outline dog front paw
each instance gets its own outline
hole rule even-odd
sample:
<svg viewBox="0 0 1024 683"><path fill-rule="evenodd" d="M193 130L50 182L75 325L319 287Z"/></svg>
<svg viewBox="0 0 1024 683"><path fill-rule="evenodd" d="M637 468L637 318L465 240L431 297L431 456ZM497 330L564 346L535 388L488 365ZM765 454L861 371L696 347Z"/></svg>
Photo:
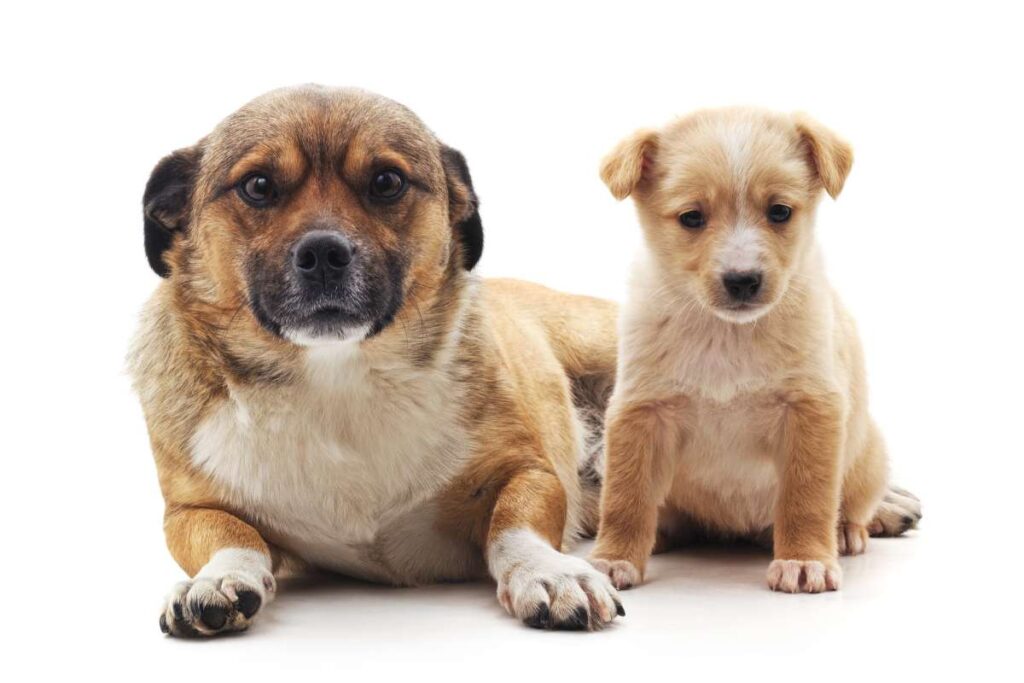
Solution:
<svg viewBox="0 0 1024 683"><path fill-rule="evenodd" d="M589 561L596 569L608 577L615 588L619 590L625 590L637 585L642 582L642 573L633 563L627 560L617 560L591 557Z"/></svg>
<svg viewBox="0 0 1024 683"><path fill-rule="evenodd" d="M248 629L261 610L273 599L276 592L276 583L269 567L269 560L264 554L245 550L221 550L193 579L178 583L166 599L164 608L159 620L160 630L166 634L181 637L201 637ZM252 553L260 558L222 555L222 553Z"/></svg>
<svg viewBox="0 0 1024 683"><path fill-rule="evenodd" d="M842 577L841 569L835 561L827 562L812 560L799 560L777 559L770 564L767 574L768 585L771 590L792 593L819 593L825 591L834 591L840 588Z"/></svg>
<svg viewBox="0 0 1024 683"><path fill-rule="evenodd" d="M520 531L511 533L501 540L493 550L492 568L498 580L498 600L509 613L533 628L575 630L598 630L625 613L617 593L607 576L599 572L583 559L561 553L529 533Z"/></svg>

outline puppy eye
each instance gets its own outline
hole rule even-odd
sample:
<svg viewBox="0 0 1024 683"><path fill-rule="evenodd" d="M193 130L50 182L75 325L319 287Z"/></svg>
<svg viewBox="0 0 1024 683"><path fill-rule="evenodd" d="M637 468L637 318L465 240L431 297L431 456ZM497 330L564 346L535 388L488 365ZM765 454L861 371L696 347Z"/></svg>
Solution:
<svg viewBox="0 0 1024 683"><path fill-rule="evenodd" d="M394 169L387 169L375 173L371 181L369 190L370 196L376 199L389 201L397 199L404 191L406 187L406 181L403 175L398 171Z"/></svg>
<svg viewBox="0 0 1024 683"><path fill-rule="evenodd" d="M686 229L695 230L704 227L705 223L705 218L702 212L697 210L693 210L682 213L679 217L679 221Z"/></svg>
<svg viewBox="0 0 1024 683"><path fill-rule="evenodd" d="M785 223L790 219L792 211L790 207L780 204L774 204L768 209L767 216L770 221L774 223Z"/></svg>
<svg viewBox="0 0 1024 683"><path fill-rule="evenodd" d="M269 177L261 174L251 174L242 180L238 187L238 191L241 197L248 203L254 206L264 206L272 200L274 195L274 190L272 182Z"/></svg>

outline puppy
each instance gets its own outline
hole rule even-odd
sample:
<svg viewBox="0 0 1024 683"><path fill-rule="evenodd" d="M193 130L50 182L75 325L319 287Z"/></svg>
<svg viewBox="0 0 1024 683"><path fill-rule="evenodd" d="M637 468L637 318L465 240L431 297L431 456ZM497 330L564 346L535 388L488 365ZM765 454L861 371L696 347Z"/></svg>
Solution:
<svg viewBox="0 0 1024 683"><path fill-rule="evenodd" d="M471 271L482 254L483 232L471 179L463 155L441 143L412 112L388 99L363 92L310 86L271 92L244 106L199 142L159 161L144 192L145 246L150 266L164 278L146 308L129 363L146 418L166 508L164 527L171 555L191 577L173 588L158 618L162 631L178 636L204 636L247 629L276 594L275 570L290 560L374 581L405 585L493 576L504 609L533 627L597 629L625 612L609 579L585 561L559 552L576 535L595 526L603 412L615 376L615 306L515 281L480 281Z"/></svg>
<svg viewBox="0 0 1024 683"><path fill-rule="evenodd" d="M838 197L853 161L851 146L808 117L782 115L751 109L699 111L659 131L642 130L620 144L603 162L601 176L617 199L633 196L647 246L634 271L631 290L622 316L618 379L607 416L607 465L599 534L592 560L622 589L640 581L657 538L659 549L704 535L771 539L775 557L768 570L769 588L789 592L837 590L842 580L836 553L863 553L869 534L899 535L921 518L918 500L900 490L887 491L887 457L882 437L868 414L863 358L854 325L826 280L814 234L815 210L823 191Z"/></svg>

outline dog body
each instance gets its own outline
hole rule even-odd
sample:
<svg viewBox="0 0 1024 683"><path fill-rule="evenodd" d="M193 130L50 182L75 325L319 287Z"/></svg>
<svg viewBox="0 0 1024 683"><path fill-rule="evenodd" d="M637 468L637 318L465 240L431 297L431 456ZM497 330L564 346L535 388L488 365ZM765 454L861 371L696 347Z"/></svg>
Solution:
<svg viewBox="0 0 1024 683"><path fill-rule="evenodd" d="M132 372L145 412L167 510L165 528L169 549L192 578L174 587L160 620L163 630L178 635L207 635L246 628L277 590L273 571L287 559L376 581L405 585L493 575L505 609L536 627L597 628L623 612L610 582L583 560L560 554L563 544L596 525L595 467L599 467L600 419L615 376L615 308L612 304L513 281L482 281L470 272L482 249L482 230L469 174L461 155L440 143L407 108L360 91L306 87L269 93L242 108L196 145L167 157L155 169L145 196L147 254L154 269L167 277L148 304L132 355Z"/></svg>
<svg viewBox="0 0 1024 683"><path fill-rule="evenodd" d="M815 592L839 587L841 577L836 554L863 552L868 533L901 533L920 516L917 501L901 492L888 492L887 458L880 434L869 416L862 355L854 324L827 282L813 234L814 214L822 189L837 196L853 158L848 145L808 118L775 115L757 110L735 109L696 113L659 132L642 131L621 144L606 160L601 174L617 198L634 195L646 243L622 317L618 379L608 415L606 480L595 562L622 588L640 581L649 552L708 535L772 541L776 558L768 572L772 589Z"/></svg>
<svg viewBox="0 0 1024 683"><path fill-rule="evenodd" d="M318 566L367 579L407 584L440 579L462 579L480 573L479 555L468 544L436 531L435 500L470 457L469 436L459 418L466 400L464 387L447 373L401 366L378 372L354 342L340 342L337 347L310 348L300 370L302 380L269 392L260 387L239 386L202 421L192 442L191 463L223 486L228 503L248 518L262 521L264 539ZM409 556L397 556L402 549L412 551ZM402 544L388 544L388 539L402 540Z"/></svg>

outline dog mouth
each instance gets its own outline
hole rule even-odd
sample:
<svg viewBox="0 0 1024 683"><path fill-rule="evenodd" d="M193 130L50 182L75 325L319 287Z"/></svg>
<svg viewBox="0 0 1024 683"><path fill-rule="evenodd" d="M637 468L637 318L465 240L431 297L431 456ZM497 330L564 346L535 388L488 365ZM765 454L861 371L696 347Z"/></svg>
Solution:
<svg viewBox="0 0 1024 683"><path fill-rule="evenodd" d="M255 257L249 264L248 288L250 308L254 316L264 329L281 339L302 345L315 345L355 339L364 340L379 334L393 322L404 300L402 284L404 276L403 263L397 259L385 259L378 263L365 257L347 273L344 280L326 285L299 276L288 267L289 262L266 265Z"/></svg>
<svg viewBox="0 0 1024 683"><path fill-rule="evenodd" d="M336 305L326 305L313 308L308 317L315 320L328 322L340 319L346 315L341 307Z"/></svg>
<svg viewBox="0 0 1024 683"><path fill-rule="evenodd" d="M272 307L260 296L255 294L251 296L250 307L257 321L267 330L276 336L294 341L296 337L306 338L343 339L351 337L354 330L370 328L373 322L351 312L338 302L327 302L311 304L304 303L283 307Z"/></svg>
<svg viewBox="0 0 1024 683"><path fill-rule="evenodd" d="M351 340L361 341L378 334L391 323L402 301L402 297L393 297L379 310L371 310L378 307L360 306L357 301L340 301L337 296L322 296L313 301L272 297L268 299L253 292L250 298L250 307L254 316L263 328L280 338L304 346L313 346Z"/></svg>

